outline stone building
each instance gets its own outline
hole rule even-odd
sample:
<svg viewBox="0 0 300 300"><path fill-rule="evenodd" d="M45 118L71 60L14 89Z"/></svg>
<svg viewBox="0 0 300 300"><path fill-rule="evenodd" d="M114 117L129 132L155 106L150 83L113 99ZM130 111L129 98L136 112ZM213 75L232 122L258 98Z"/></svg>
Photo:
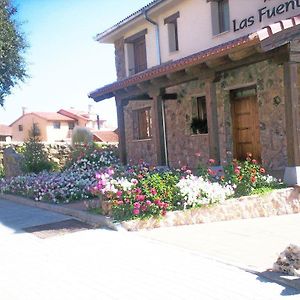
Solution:
<svg viewBox="0 0 300 300"><path fill-rule="evenodd" d="M120 151L123 162L136 162L141 159L157 165L168 165L172 167L187 165L192 168L197 167L199 160L198 153L205 160L213 157L220 165L232 158L243 159L249 152L269 170L285 170L286 180L292 184L300 182L300 156L299 141L300 137L299 114L300 58L300 0L281 1L254 0L250 1L230 0L155 0L146 6L97 36L99 43L111 43L115 45L117 81L92 92L88 95L96 101L114 97L117 107Z"/></svg>

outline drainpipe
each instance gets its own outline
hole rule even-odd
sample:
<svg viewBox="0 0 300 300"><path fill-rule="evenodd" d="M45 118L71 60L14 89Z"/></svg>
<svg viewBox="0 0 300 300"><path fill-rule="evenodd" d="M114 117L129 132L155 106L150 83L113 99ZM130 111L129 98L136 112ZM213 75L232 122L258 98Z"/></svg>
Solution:
<svg viewBox="0 0 300 300"><path fill-rule="evenodd" d="M147 12L147 10L144 10L143 15L144 13L144 18L153 25L155 26L156 39L156 43L157 57L158 65L162 64L161 63L161 57L160 40L160 36L159 27L158 23L148 17Z"/></svg>
<svg viewBox="0 0 300 300"><path fill-rule="evenodd" d="M159 27L158 23L148 17L147 12L149 12L145 9L143 13L144 13L144 18L153 25L155 26L156 40L157 60L159 66L161 63L161 55L160 40L160 36ZM161 103L162 114L163 132L164 140L164 144L165 160L167 166L168 164L168 154L167 145L166 132L165 113L165 106L164 101L163 99Z"/></svg>

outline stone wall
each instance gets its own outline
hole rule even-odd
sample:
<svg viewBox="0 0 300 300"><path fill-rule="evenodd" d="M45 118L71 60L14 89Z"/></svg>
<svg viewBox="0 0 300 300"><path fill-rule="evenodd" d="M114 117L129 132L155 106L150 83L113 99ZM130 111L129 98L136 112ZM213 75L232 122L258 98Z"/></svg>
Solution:
<svg viewBox="0 0 300 300"><path fill-rule="evenodd" d="M115 63L117 75L117 79L120 80L124 79L126 76L125 56L124 41L124 40L125 39L121 38L116 41L115 42Z"/></svg>
<svg viewBox="0 0 300 300"><path fill-rule="evenodd" d="M54 144L43 144L45 145L45 149L48 155L49 159L50 159L57 163L61 166L63 166L68 158L71 152L70 146L68 144L62 143L56 143ZM3 156L3 152L5 148L11 147L17 151L18 152L20 152L23 146L23 143L0 143L0 163L2 166Z"/></svg>
<svg viewBox="0 0 300 300"><path fill-rule="evenodd" d="M198 155L201 154L200 160L206 163L208 159L208 134L192 134L190 126L192 119L192 100L196 97L205 95L205 84L200 81L193 81L188 83L167 89L167 93L177 93L179 99L175 100L169 100L165 101L166 131L168 149L169 163L171 167L187 166L195 170L199 164L199 159Z"/></svg>
<svg viewBox="0 0 300 300"><path fill-rule="evenodd" d="M145 220L137 220L122 222L122 226L131 231L161 227L166 227L184 225L188 225L206 223L233 220L240 219L264 217L296 213L300 213L300 188L296 187L274 191L264 196L249 196L236 199L227 200L222 204L216 204L211 206L186 210L182 211L168 212L164 218L152 218Z"/></svg>

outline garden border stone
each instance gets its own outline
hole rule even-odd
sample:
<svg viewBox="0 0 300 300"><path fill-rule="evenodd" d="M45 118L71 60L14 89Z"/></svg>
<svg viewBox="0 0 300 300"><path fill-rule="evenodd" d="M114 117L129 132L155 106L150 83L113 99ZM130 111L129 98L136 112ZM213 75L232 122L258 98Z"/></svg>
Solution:
<svg viewBox="0 0 300 300"><path fill-rule="evenodd" d="M121 222L121 224L127 231L136 231L146 229L151 229L160 227L164 227L197 224L242 219L264 217L288 214L300 213L300 189L299 185L294 187L276 190L264 195L254 195L230 199L221 204L215 204L210 206L185 210L181 211L168 212L164 218L150 218L146 220L134 220Z"/></svg>

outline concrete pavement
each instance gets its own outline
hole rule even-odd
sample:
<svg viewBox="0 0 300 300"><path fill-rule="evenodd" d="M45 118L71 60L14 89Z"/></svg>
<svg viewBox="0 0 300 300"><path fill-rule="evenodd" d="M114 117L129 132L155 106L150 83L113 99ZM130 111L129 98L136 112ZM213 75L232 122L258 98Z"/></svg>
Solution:
<svg viewBox="0 0 300 300"><path fill-rule="evenodd" d="M58 236L43 240L21 230L26 226L34 226L49 221L54 222L63 220L69 217L34 208L29 208L5 201L0 199L0 299L9 300L63 299L67 300L85 299L169 299L269 299L276 300L289 295L289 299L300 299L300 294L296 290L273 283L255 275L202 256L200 252L192 251L150 240L131 233L110 231L101 229L82 231L62 236Z"/></svg>

